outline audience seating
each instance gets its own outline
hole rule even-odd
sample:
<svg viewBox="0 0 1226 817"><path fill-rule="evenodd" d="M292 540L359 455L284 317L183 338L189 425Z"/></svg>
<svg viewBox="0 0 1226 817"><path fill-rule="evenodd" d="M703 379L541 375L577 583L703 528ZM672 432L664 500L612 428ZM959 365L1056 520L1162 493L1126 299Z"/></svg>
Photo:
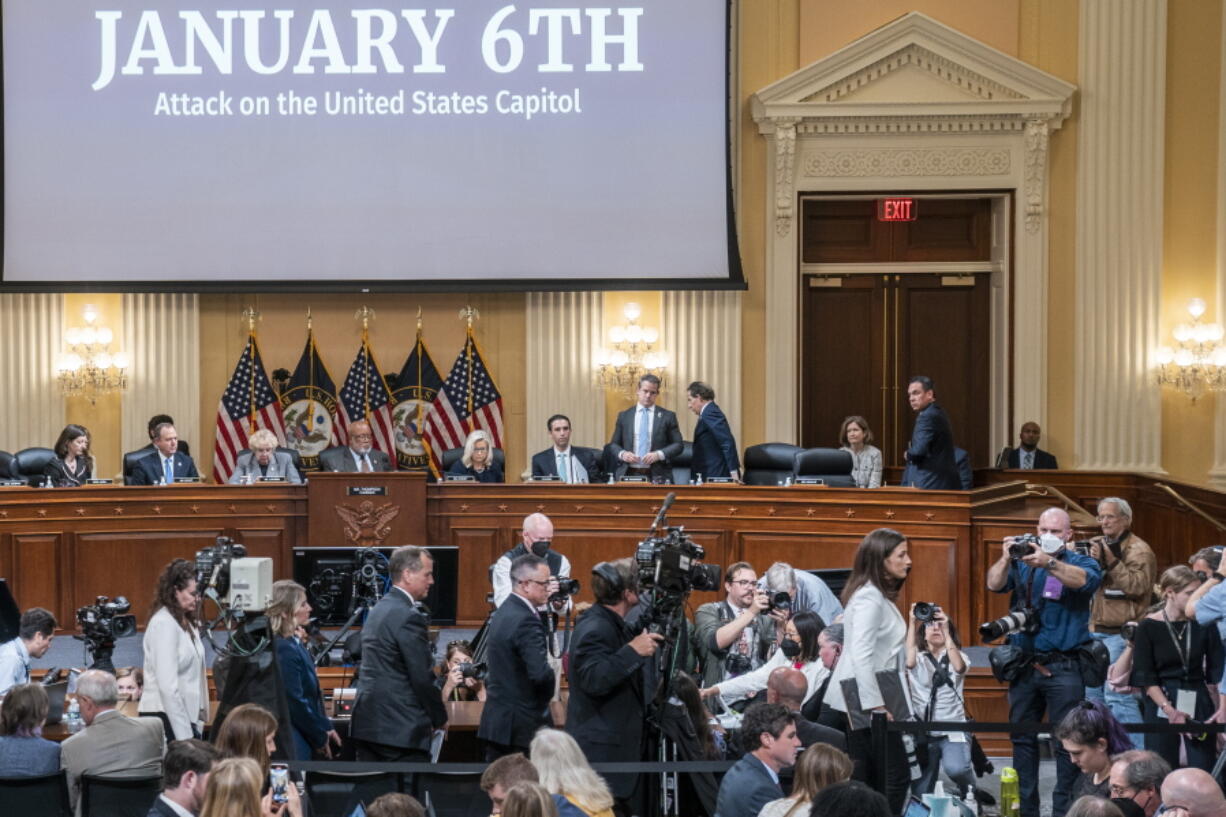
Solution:
<svg viewBox="0 0 1226 817"><path fill-rule="evenodd" d="M853 466L852 456L849 452L830 448L812 448L796 452L794 460L794 476L797 480L802 477L814 477L822 479L824 484L837 487L856 487L852 474Z"/></svg>
<svg viewBox="0 0 1226 817"><path fill-rule="evenodd" d="M62 770L54 774L42 776L0 777L0 803L5 814L20 815L24 817L73 817L68 791L66 772Z"/></svg>
<svg viewBox="0 0 1226 817"><path fill-rule="evenodd" d="M446 450L442 455L442 467L444 474L449 471L452 465L461 460L464 451L463 447ZM493 461L503 472L505 477L506 470L505 463L505 454L503 450L498 448L493 448Z"/></svg>
<svg viewBox="0 0 1226 817"><path fill-rule="evenodd" d="M13 459L13 455L6 451L0 451L0 479L13 479L10 469Z"/></svg>
<svg viewBox="0 0 1226 817"><path fill-rule="evenodd" d="M42 485L44 481L43 473L46 465L56 457L53 449L40 447L30 447L15 453L9 467L13 479L25 479L31 487L37 487Z"/></svg>
<svg viewBox="0 0 1226 817"><path fill-rule="evenodd" d="M84 774L81 778L81 814L85 817L145 817L162 788L162 777L134 777L99 776Z"/></svg>
<svg viewBox="0 0 1226 817"><path fill-rule="evenodd" d="M390 792L404 792L404 780L402 774L394 772L369 772L353 773L306 771L305 776L306 795L315 814L324 815L351 815L359 802L368 804L382 794Z"/></svg>
<svg viewBox="0 0 1226 817"><path fill-rule="evenodd" d="M744 454L742 480L748 485L778 485L786 478L793 477L795 472L795 455L803 450L798 446L778 442L755 445L746 448Z"/></svg>

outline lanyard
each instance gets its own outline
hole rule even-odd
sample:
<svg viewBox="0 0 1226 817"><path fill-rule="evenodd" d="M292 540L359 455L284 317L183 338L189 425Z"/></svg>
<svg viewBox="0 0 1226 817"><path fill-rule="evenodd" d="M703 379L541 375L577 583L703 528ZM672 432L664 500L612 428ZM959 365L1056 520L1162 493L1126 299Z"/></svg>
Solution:
<svg viewBox="0 0 1226 817"><path fill-rule="evenodd" d="M1191 648L1191 621L1187 619L1184 634L1185 645L1181 645L1178 637L1169 619L1165 610L1162 610L1162 618L1179 654L1185 681L1189 672L1189 663Z"/></svg>

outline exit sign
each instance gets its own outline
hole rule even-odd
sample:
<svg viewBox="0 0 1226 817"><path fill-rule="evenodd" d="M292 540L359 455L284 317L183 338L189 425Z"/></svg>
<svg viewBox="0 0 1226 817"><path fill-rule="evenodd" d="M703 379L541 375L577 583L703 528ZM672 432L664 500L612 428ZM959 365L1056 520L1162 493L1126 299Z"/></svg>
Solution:
<svg viewBox="0 0 1226 817"><path fill-rule="evenodd" d="M900 222L915 221L917 217L917 201L912 198L889 198L878 200L878 220L885 222Z"/></svg>

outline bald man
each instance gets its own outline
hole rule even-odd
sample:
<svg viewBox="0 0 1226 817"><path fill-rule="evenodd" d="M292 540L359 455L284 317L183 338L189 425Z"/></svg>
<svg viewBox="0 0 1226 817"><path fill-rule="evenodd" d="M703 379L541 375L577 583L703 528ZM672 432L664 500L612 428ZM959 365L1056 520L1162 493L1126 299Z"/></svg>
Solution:
<svg viewBox="0 0 1226 817"><path fill-rule="evenodd" d="M390 462L388 454L373 448L374 437L370 424L364 420L349 424L349 444L347 448L332 448L320 454L321 470L336 472L381 472L394 470Z"/></svg>
<svg viewBox="0 0 1226 817"><path fill-rule="evenodd" d="M797 733L804 749L815 743L826 743L846 752L846 737L841 731L819 724L804 718L801 712L802 705L808 690L808 682L806 676L801 671L785 665L777 668L769 674L766 695L767 703L779 703L787 707L794 714Z"/></svg>
<svg viewBox="0 0 1226 817"><path fill-rule="evenodd" d="M491 576L495 606L499 608L511 593L512 587L510 572L511 563L518 557L530 553L545 559L549 567L550 577L549 594L553 595L558 589L557 578L570 578L571 568L569 560L551 547L554 530L551 520L543 513L534 513L524 518L521 529L521 542L515 547L503 554L492 567ZM560 609L564 608L566 601L554 605ZM541 609L547 609L544 604Z"/></svg>
<svg viewBox="0 0 1226 817"><path fill-rule="evenodd" d="M1210 774L1198 768L1185 768L1174 771L1166 777L1161 786L1162 802L1165 808L1163 814L1172 817L1226 817L1226 802L1221 789Z"/></svg>

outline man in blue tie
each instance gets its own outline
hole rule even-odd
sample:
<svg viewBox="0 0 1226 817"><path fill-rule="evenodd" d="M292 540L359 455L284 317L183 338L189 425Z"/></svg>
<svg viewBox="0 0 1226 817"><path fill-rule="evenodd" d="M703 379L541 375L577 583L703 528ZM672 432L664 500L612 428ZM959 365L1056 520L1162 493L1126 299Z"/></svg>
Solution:
<svg viewBox="0 0 1226 817"><path fill-rule="evenodd" d="M0 696L4 695L12 686L29 682L29 666L31 659L40 658L48 651L54 636L54 631L57 625L54 615L47 610L36 606L24 612L20 619L18 637L0 645Z"/></svg>
<svg viewBox="0 0 1226 817"><path fill-rule="evenodd" d="M619 413L610 445L611 454L617 461L615 476L619 478L627 474L640 474L649 476L653 481L672 482L672 473L669 461L679 456L685 448L675 413L655 405L660 389L660 378L651 374L645 374L639 379L636 405Z"/></svg>
<svg viewBox="0 0 1226 817"><path fill-rule="evenodd" d="M562 482L574 484L585 483L595 483L603 481L597 453L593 449L572 447L570 443L571 433L571 424L569 418L560 414L554 414L547 422L550 436L554 443L552 447L536 454L532 458L532 477L559 477Z"/></svg>
<svg viewBox="0 0 1226 817"><path fill-rule="evenodd" d="M169 423L162 423L157 426L153 440L155 450L138 460L129 481L130 485L172 485L178 478L198 478L199 474L191 457L178 451L178 436L175 427Z"/></svg>

